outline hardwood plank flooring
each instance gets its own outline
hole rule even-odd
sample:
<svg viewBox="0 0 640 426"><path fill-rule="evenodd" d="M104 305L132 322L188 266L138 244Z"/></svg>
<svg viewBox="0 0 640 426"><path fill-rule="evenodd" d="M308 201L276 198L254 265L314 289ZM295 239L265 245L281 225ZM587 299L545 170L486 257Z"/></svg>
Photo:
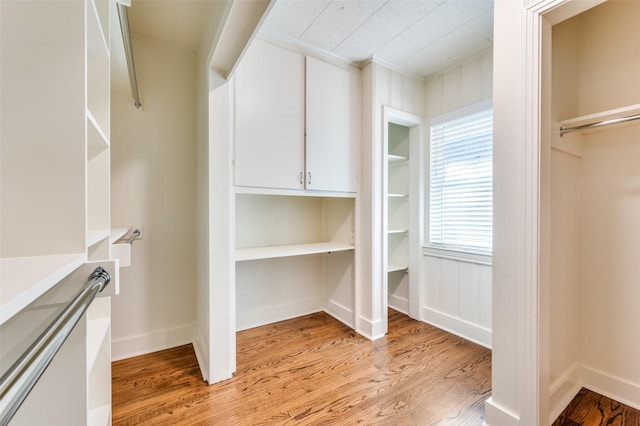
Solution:
<svg viewBox="0 0 640 426"><path fill-rule="evenodd" d="M640 411L584 388L582 388L577 395L553 424L552 426L640 426Z"/></svg>
<svg viewBox="0 0 640 426"><path fill-rule="evenodd" d="M318 313L237 333L237 371L232 379L209 386L202 380L191 345L115 362L112 369L113 425L163 424L180 425L333 425L481 425L484 420L484 402L491 393L491 351L390 309L389 318L389 333L381 339L371 342L326 314Z"/></svg>

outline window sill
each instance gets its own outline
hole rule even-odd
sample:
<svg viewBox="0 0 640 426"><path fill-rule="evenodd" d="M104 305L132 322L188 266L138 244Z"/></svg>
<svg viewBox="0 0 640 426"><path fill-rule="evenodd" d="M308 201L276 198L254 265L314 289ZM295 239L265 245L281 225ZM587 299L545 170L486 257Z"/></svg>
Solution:
<svg viewBox="0 0 640 426"><path fill-rule="evenodd" d="M422 250L423 256L428 256L448 259L484 265L492 266L492 255L488 255L458 251L446 249L424 246Z"/></svg>

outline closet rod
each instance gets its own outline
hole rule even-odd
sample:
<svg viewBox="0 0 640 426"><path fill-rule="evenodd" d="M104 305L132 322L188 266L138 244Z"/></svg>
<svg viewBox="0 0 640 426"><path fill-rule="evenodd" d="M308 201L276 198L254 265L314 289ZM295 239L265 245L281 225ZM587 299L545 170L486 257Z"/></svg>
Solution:
<svg viewBox="0 0 640 426"><path fill-rule="evenodd" d="M561 126L560 131L560 136L570 133L587 129L592 128L597 128L624 122L632 121L640 119L640 114L611 119L593 123L572 127L567 127Z"/></svg>
<svg viewBox="0 0 640 426"><path fill-rule="evenodd" d="M111 277L102 267L97 267L89 277L81 289L68 304L31 345L4 374L0 379L0 425L7 425L22 403L51 362L59 350L97 295L109 284Z"/></svg>
<svg viewBox="0 0 640 426"><path fill-rule="evenodd" d="M132 95L136 109L141 109L141 104L139 96L136 73L134 59L129 27L127 7L117 2L117 7L124 46L127 65L131 89Z"/></svg>

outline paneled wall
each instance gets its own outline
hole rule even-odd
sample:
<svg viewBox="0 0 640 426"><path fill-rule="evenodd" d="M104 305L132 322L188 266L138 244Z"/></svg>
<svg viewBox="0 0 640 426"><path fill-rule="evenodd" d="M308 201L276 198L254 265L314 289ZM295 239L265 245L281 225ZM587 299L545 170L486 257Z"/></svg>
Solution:
<svg viewBox="0 0 640 426"><path fill-rule="evenodd" d="M441 257L424 251L422 259L421 292L424 298L421 302L421 319L436 326L491 348L491 311L492 307L491 284L492 278L491 266L483 263ZM429 141L429 119L487 99L492 98L492 51L488 50L453 68L429 78L425 83L425 140ZM425 149L424 173L428 176L428 143ZM424 230L428 229L428 215L425 214ZM425 185L425 195L424 199L428 199L428 185Z"/></svg>

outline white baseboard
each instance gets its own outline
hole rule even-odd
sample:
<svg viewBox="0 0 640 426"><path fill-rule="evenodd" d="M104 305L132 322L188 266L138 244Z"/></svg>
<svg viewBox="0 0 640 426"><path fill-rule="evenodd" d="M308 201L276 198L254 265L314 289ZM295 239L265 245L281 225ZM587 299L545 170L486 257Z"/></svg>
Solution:
<svg viewBox="0 0 640 426"><path fill-rule="evenodd" d="M640 409L640 384L631 382L625 379L611 375L586 365L580 365L580 374L583 387L627 405L636 409Z"/></svg>
<svg viewBox="0 0 640 426"><path fill-rule="evenodd" d="M208 352L206 349L206 343L199 330L197 326L194 327L193 344L194 350L199 367L204 381L208 381L209 377L207 354Z"/></svg>
<svg viewBox="0 0 640 426"><path fill-rule="evenodd" d="M389 296L388 305L389 307L406 315L409 315L409 299L403 298L393 295Z"/></svg>
<svg viewBox="0 0 640 426"><path fill-rule="evenodd" d="M549 420L548 424L551 425L560 415L577 394L582 387L579 364L577 362L550 385L549 396Z"/></svg>
<svg viewBox="0 0 640 426"><path fill-rule="evenodd" d="M194 332L194 325L187 325L131 336L116 339L112 339L111 345L112 355L112 360L114 361L154 352L186 344L192 343Z"/></svg>
<svg viewBox="0 0 640 426"><path fill-rule="evenodd" d="M422 307L422 320L427 323L485 347L491 349L492 337L492 331L490 330L432 309L427 307Z"/></svg>
<svg viewBox="0 0 640 426"><path fill-rule="evenodd" d="M325 312L334 318L343 323L351 328L354 328L353 319L353 311L332 300L327 300L325 307Z"/></svg>
<svg viewBox="0 0 640 426"><path fill-rule="evenodd" d="M376 340L382 337L386 334L385 324L383 320L372 321L366 318L362 317L358 317L356 320L356 332L369 339L370 340Z"/></svg>
<svg viewBox="0 0 640 426"><path fill-rule="evenodd" d="M248 312L237 313L236 322L236 331L240 331L260 326L294 318L301 316L323 311L324 299L309 299L293 303L275 306Z"/></svg>
<svg viewBox="0 0 640 426"><path fill-rule="evenodd" d="M500 406L494 402L491 396L485 403L485 426L520 426L520 421L518 416L506 409Z"/></svg>

